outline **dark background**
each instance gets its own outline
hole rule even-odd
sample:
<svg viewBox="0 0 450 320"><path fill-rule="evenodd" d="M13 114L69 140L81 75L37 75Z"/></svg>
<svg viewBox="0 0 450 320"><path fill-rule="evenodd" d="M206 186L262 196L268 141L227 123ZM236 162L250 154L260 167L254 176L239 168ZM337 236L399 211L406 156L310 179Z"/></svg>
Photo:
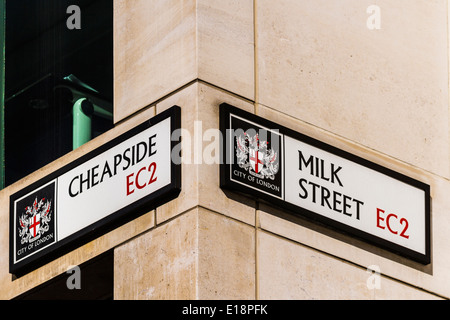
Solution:
<svg viewBox="0 0 450 320"><path fill-rule="evenodd" d="M55 181L47 186L35 192L16 203L15 211L16 213L15 220L17 228L15 241L16 245L16 250L15 254L17 260L21 259L42 248L56 241L55 226L56 213L55 210ZM42 236L44 237L53 233L53 239L47 241L37 246L35 243L31 250L27 249L25 253L17 257L17 251L24 247L28 247L29 243L21 244L21 239L18 234L20 227L19 218L26 213L26 208L29 206L33 206L34 201L37 199L37 203L44 198L51 201L51 209L49 213L51 215L51 219L49 225L49 230ZM28 215L27 219L31 217Z"/></svg>
<svg viewBox="0 0 450 320"><path fill-rule="evenodd" d="M5 173L6 185L9 185L53 161L72 150L72 97L71 90L56 88L64 78L72 74L84 83L95 89L103 100L110 102L112 107L113 96L113 0L8 0L6 4L6 52L5 85ZM79 5L81 12L81 30L68 30L66 23L71 14L66 13L69 5ZM97 116L93 121L93 138L113 127L113 123Z"/></svg>
<svg viewBox="0 0 450 320"><path fill-rule="evenodd" d="M279 192L256 183L256 176L255 178L255 182L250 181L246 178L244 179L237 176L233 175L233 179L251 186L256 188L262 191L267 192L276 196L281 197L283 192L282 177L282 166L284 161L283 156L281 150L281 136L273 134L262 128L234 117L231 117L231 128L235 131L241 129L245 132L252 129L249 133L253 131L259 134L262 140L269 142L269 149L273 148L272 145L273 144L272 137L278 139L278 149L277 154L279 166L278 172L275 176L275 180L267 179L261 179L272 184L279 186ZM234 147L232 151L233 153L233 163L231 166L232 175L234 170L238 170L245 173L249 176L249 172L239 167L237 162L236 149L237 148L236 141L236 137L233 137L233 143Z"/></svg>

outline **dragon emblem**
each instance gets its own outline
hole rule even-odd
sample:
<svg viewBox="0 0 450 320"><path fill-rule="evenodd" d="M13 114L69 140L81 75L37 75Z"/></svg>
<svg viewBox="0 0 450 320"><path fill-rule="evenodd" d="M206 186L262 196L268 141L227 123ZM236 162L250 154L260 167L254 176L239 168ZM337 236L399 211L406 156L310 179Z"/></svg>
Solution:
<svg viewBox="0 0 450 320"><path fill-rule="evenodd" d="M43 198L38 202L37 197L32 205L25 208L25 212L19 219L19 235L21 238L21 244L30 243L38 239L49 230L49 224L51 220L52 206L52 202Z"/></svg>
<svg viewBox="0 0 450 320"><path fill-rule="evenodd" d="M274 150L268 148L269 142L265 141L261 141L258 134L252 136L247 133L245 133L236 137L236 156L239 167L249 172L250 174L260 178L267 178L274 180L279 168L278 153Z"/></svg>

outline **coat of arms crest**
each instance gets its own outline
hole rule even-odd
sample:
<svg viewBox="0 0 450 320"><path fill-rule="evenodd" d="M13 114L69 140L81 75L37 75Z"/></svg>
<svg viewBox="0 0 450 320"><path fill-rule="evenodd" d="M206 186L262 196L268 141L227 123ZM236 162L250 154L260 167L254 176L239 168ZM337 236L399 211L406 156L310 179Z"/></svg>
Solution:
<svg viewBox="0 0 450 320"><path fill-rule="evenodd" d="M19 235L21 239L21 244L31 243L38 239L49 230L49 223L51 220L52 207L52 203L44 198L38 202L37 197L32 205L25 208L25 213L19 219Z"/></svg>
<svg viewBox="0 0 450 320"><path fill-rule="evenodd" d="M247 132L236 137L236 144L237 142L236 152L237 162L239 167L247 171L252 175L261 178L274 180L279 168L278 153L269 147L269 141L261 141L258 134L251 136Z"/></svg>

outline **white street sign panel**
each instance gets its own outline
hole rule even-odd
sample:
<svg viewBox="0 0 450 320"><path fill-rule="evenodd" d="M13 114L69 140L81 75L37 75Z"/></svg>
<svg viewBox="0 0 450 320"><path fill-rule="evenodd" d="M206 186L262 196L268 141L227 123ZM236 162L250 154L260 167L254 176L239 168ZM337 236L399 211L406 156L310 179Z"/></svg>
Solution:
<svg viewBox="0 0 450 320"><path fill-rule="evenodd" d="M285 138L286 170L290 173L285 176L285 183L292 188L286 188L285 200L290 203L306 209L338 222L379 237L425 255L426 251L425 242L425 217L424 213L426 192L379 172L311 146L287 136Z"/></svg>
<svg viewBox="0 0 450 320"><path fill-rule="evenodd" d="M221 167L221 187L254 196L261 200L287 209L294 214L313 219L379 246L425 264L430 263L430 187L423 183L276 124L223 103L221 107L221 130L226 138L223 151L224 163Z"/></svg>
<svg viewBox="0 0 450 320"><path fill-rule="evenodd" d="M80 245L118 226L131 220L165 202L177 196L181 188L181 168L171 161L171 152L177 141L172 141L172 132L180 127L180 107L173 107L59 170L51 175L11 196L10 203L11 210L10 245L10 272L14 274L25 273L63 253L66 248Z"/></svg>

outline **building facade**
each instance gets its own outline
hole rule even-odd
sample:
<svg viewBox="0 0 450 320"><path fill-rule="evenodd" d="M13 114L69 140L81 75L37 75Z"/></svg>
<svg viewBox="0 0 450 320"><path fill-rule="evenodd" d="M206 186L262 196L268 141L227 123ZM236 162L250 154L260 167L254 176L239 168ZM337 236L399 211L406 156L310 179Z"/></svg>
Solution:
<svg viewBox="0 0 450 320"><path fill-rule="evenodd" d="M450 247L447 236L450 225L450 181L448 0L279 0L113 0L113 127L75 150L60 157L0 191L0 299L51 297L52 290L62 297L133 299L448 299L450 295ZM429 263L417 261L364 238L285 208L270 200L221 188L221 139L216 134L221 126L220 107L224 103L379 166L429 186L429 231L426 235L429 247ZM181 191L175 198L82 244L19 276L10 274L10 197L174 106L180 106L182 136ZM68 270L80 271L81 289L67 287L72 274ZM368 185L369 190L386 190L386 184ZM377 221L385 223L386 217Z"/></svg>

